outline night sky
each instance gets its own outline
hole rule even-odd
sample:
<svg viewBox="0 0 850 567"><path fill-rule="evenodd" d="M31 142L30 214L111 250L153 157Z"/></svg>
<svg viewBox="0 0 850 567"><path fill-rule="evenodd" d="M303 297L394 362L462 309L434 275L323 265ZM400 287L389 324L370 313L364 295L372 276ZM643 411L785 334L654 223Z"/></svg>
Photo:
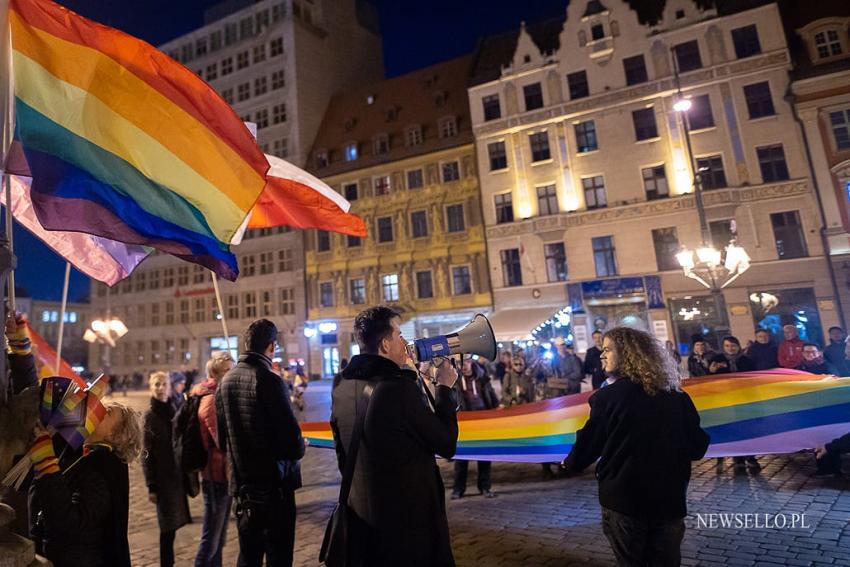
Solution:
<svg viewBox="0 0 850 567"><path fill-rule="evenodd" d="M568 0L537 0L521 2L514 0L373 0L378 8L383 40L386 76L391 77L472 51L479 37L517 28L522 20L532 22L563 14ZM203 9L216 4L216 0L61 0L61 4L89 18L122 30L156 45L163 43L203 25ZM60 299L65 262L17 224L15 228L15 247L18 259L17 286L25 288L31 296L40 299ZM88 278L73 269L69 296L71 300L88 297Z"/></svg>

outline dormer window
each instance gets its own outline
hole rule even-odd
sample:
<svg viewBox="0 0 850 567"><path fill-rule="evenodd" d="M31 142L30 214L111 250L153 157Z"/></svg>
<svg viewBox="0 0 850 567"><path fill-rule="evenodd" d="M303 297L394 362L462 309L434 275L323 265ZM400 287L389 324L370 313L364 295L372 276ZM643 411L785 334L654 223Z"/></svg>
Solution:
<svg viewBox="0 0 850 567"><path fill-rule="evenodd" d="M596 24L591 27L591 34L592 40L599 40L605 38L604 27L602 24Z"/></svg>
<svg viewBox="0 0 850 567"><path fill-rule="evenodd" d="M320 169L329 166L329 156L327 150L318 150L315 159L316 163L316 167Z"/></svg>
<svg viewBox="0 0 850 567"><path fill-rule="evenodd" d="M454 137L457 133L457 122L456 117L452 116L440 119L439 127L440 137L443 138Z"/></svg>
<svg viewBox="0 0 850 567"><path fill-rule="evenodd" d="M686 18L685 17L685 11L680 9L675 12L675 17L677 20Z"/></svg>
<svg viewBox="0 0 850 567"><path fill-rule="evenodd" d="M387 134L377 134L373 140L373 147L375 155L379 155L388 154L390 146L389 143L389 138Z"/></svg>
<svg viewBox="0 0 850 567"><path fill-rule="evenodd" d="M408 147L418 145L422 143L423 139L422 129L420 125L412 125L407 127L405 133L405 142Z"/></svg>
<svg viewBox="0 0 850 567"><path fill-rule="evenodd" d="M350 143L345 145L344 149L344 153L345 161L348 162L355 161L358 157L358 148L356 143Z"/></svg>
<svg viewBox="0 0 850 567"><path fill-rule="evenodd" d="M815 34L815 42L818 58L822 59L839 55L843 53L842 44L838 30L834 29L829 29Z"/></svg>
<svg viewBox="0 0 850 567"><path fill-rule="evenodd" d="M816 20L796 31L802 37L807 47L810 59L814 64L818 64L845 58L850 56L850 43L848 43L848 30L850 30L850 18L844 17L830 17Z"/></svg>
<svg viewBox="0 0 850 567"><path fill-rule="evenodd" d="M531 62L531 58L530 55L526 54L525 54L523 58L523 62L526 63L526 64Z"/></svg>

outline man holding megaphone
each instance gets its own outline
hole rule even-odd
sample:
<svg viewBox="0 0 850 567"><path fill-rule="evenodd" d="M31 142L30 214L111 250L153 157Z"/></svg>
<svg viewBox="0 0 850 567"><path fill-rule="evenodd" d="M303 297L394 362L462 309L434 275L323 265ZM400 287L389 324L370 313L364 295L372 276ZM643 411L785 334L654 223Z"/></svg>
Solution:
<svg viewBox="0 0 850 567"><path fill-rule="evenodd" d="M436 361L433 411L424 403L416 372L407 367L411 354L400 330L401 316L390 307L380 306L362 311L355 319L354 332L361 354L353 357L344 371L339 386L333 391L331 423L339 465L343 478L339 502L347 507L347 526L343 554L348 565L441 567L454 565L446 515L444 487L434 455L449 458L455 455L458 432L456 413L457 399L453 387L458 377L456 369L443 358Z"/></svg>

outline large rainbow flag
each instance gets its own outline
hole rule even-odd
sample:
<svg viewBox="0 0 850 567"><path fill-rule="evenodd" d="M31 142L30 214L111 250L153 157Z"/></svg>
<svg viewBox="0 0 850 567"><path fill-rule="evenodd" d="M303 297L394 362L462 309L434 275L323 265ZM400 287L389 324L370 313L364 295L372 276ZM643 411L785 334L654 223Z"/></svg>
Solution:
<svg viewBox="0 0 850 567"><path fill-rule="evenodd" d="M767 371L726 375L719 377L689 379L684 382L684 389L691 397L700 414L702 427L712 436L707 457L788 453L814 448L850 431L850 378L829 378L791 370L777 369ZM498 410L460 413L457 459L539 463L560 461L570 452L577 432L589 417L589 392ZM302 430L312 446L334 447L329 423L314 422L302 424Z"/></svg>
<svg viewBox="0 0 850 567"><path fill-rule="evenodd" d="M223 277L234 281L238 274L237 261L229 249L266 184L268 162L243 122L215 91L192 72L148 44L119 31L88 20L48 0L11 0L9 13L17 138L21 144L33 179L31 197L39 221L45 229L83 232L130 244L149 246L210 268Z"/></svg>

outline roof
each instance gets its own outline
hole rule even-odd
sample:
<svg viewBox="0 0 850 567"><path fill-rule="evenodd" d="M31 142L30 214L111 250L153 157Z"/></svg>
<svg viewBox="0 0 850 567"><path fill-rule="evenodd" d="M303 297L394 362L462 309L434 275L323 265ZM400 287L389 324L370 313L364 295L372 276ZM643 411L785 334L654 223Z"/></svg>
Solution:
<svg viewBox="0 0 850 567"><path fill-rule="evenodd" d="M817 65L813 65L807 48L803 39L796 31L810 23L824 18L839 17L850 17L850 3L846 0L819 0L815 2L801 2L797 0L782 0L778 3L793 64L792 78L799 79L828 74L838 71L850 69L850 58L840 59Z"/></svg>
<svg viewBox="0 0 850 567"><path fill-rule="evenodd" d="M377 83L350 88L336 94L328 106L308 159L308 169L320 176L332 175L466 144L473 142L467 91L467 79L471 56L463 56ZM438 123L443 117L455 117L457 124L457 135L444 138L439 137ZM405 144L405 134L408 126L422 125L423 142L408 148ZM389 136L390 147L387 153L375 155L373 140L384 133ZM358 144L358 159L348 162L343 160L343 147L353 142ZM322 151L327 151L330 164L325 167L317 168L316 155Z"/></svg>

